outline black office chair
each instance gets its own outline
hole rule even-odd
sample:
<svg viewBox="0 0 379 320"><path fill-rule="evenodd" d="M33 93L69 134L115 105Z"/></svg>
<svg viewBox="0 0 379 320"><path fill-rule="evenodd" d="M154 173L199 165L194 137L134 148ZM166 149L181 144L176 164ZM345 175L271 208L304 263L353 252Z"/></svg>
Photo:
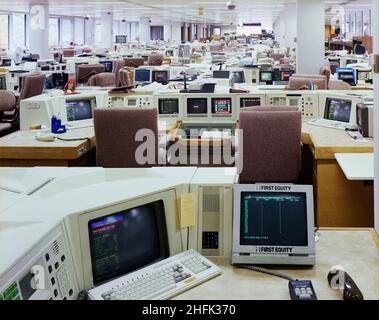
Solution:
<svg viewBox="0 0 379 320"><path fill-rule="evenodd" d="M354 47L354 54L359 55L364 55L366 53L366 49L365 46L364 46L361 44L356 44Z"/></svg>

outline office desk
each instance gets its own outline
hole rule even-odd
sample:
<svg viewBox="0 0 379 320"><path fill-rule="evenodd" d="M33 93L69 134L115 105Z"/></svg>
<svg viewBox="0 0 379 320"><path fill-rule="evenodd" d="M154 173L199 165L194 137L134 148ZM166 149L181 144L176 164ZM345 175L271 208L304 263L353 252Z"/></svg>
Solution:
<svg viewBox="0 0 379 320"><path fill-rule="evenodd" d="M322 227L373 227L373 187L360 181L351 181L346 178L335 158L335 153L373 153L374 147L374 143L372 139L365 142L353 140L344 130L334 129L311 125L307 123L303 123L302 128L302 143L310 146L313 156L313 178L315 201L316 223Z"/></svg>
<svg viewBox="0 0 379 320"><path fill-rule="evenodd" d="M318 299L342 300L342 292L333 290L328 286L327 275L331 267L335 265L342 265L356 283L362 292L365 299L379 299L379 260L378 237L372 229L342 230L320 230L319 240L316 244L316 264L313 268L309 267L284 267L276 269L300 279L308 279L312 281ZM265 299L290 299L288 287L288 281L277 277L253 271L234 268L230 265L230 261L226 259L215 258L211 260L221 267L223 274L177 296L173 299L197 299L202 300L221 299L250 299L254 300Z"/></svg>
<svg viewBox="0 0 379 320"><path fill-rule="evenodd" d="M83 139L75 141L64 141L56 139L54 142L46 142L35 140L36 131L18 131L0 138L0 167L12 167L49 166L87 166L91 163L94 163L95 156L93 153L96 144L94 132L94 127L88 127L70 130L63 134L56 135L65 139ZM159 121L158 128L161 135L176 126L176 121L164 121Z"/></svg>
<svg viewBox="0 0 379 320"><path fill-rule="evenodd" d="M345 175L348 180L374 180L374 153L336 153L335 156L338 163Z"/></svg>

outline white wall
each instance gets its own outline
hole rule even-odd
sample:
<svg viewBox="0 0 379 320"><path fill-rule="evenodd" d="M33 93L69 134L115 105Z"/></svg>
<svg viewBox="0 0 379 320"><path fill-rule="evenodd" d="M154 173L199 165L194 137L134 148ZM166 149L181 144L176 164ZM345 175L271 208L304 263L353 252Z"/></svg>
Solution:
<svg viewBox="0 0 379 320"><path fill-rule="evenodd" d="M295 38L297 37L297 22L296 18L297 12L297 7L296 3L289 3L287 4L286 4L283 17L284 17L284 44L283 42L284 47L288 48L295 48L296 46Z"/></svg>
<svg viewBox="0 0 379 320"><path fill-rule="evenodd" d="M29 27L28 25L29 33L29 49L31 53L38 53L41 59L46 59L51 58L49 51L49 5L31 5L30 8Z"/></svg>
<svg viewBox="0 0 379 320"><path fill-rule="evenodd" d="M275 39L280 45L280 47L284 47L285 45L285 29L284 20L283 16L279 16L276 20L273 26L273 30L275 35Z"/></svg>
<svg viewBox="0 0 379 320"><path fill-rule="evenodd" d="M297 73L306 74L318 74L320 67L324 64L325 46L324 42L325 38L325 31L324 27L325 21L325 5L324 0L298 0L297 7Z"/></svg>

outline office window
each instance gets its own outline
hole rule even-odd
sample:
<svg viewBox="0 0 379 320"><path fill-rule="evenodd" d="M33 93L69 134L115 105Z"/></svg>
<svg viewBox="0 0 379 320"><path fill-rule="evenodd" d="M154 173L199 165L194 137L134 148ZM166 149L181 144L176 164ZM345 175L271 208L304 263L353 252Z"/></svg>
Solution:
<svg viewBox="0 0 379 320"><path fill-rule="evenodd" d="M8 49L9 45L9 16L7 15L0 15L0 31L1 29L0 36L0 49Z"/></svg>
<svg viewBox="0 0 379 320"><path fill-rule="evenodd" d="M61 23L60 28L61 26L61 45L66 46L70 45L73 41L73 31L72 20L70 19L66 19L62 18L61 20L60 18Z"/></svg>
<svg viewBox="0 0 379 320"><path fill-rule="evenodd" d="M163 26L151 26L150 31L150 39L153 40L162 40L164 39L163 32L164 31Z"/></svg>
<svg viewBox="0 0 379 320"><path fill-rule="evenodd" d="M21 14L15 13L13 15L13 21L12 25L13 29L13 48L22 47L26 46L25 45L25 40L26 22L26 18L25 14Z"/></svg>
<svg viewBox="0 0 379 320"><path fill-rule="evenodd" d="M84 23L84 18L75 18L74 21L74 42L79 45L83 45L85 41L84 40L84 34L85 30Z"/></svg>
<svg viewBox="0 0 379 320"><path fill-rule="evenodd" d="M57 18L49 18L49 46L58 46L59 44L59 19Z"/></svg>

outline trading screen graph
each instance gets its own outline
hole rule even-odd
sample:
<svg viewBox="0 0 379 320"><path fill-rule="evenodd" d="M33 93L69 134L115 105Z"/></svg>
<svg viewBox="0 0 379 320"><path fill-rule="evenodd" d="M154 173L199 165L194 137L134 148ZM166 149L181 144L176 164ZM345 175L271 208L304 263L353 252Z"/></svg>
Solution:
<svg viewBox="0 0 379 320"><path fill-rule="evenodd" d="M262 245L281 246L304 246L308 245L307 236L307 225L306 194L302 193L273 193L251 192L242 192L241 197L240 245L254 245L258 246Z"/></svg>

